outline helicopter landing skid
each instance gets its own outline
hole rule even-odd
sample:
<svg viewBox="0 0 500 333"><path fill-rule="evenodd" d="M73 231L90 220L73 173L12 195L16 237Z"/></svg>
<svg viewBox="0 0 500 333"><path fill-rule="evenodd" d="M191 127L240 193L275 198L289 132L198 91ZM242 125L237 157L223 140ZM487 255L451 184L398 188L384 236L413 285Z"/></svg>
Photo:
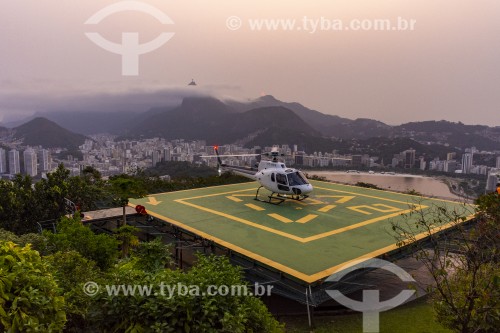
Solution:
<svg viewBox="0 0 500 333"><path fill-rule="evenodd" d="M308 198L310 196L306 195L294 195L290 198L293 200L300 201L302 201Z"/></svg>
<svg viewBox="0 0 500 333"><path fill-rule="evenodd" d="M260 186L257 190L254 200L266 203L275 204L273 205L278 205L285 201L285 200L289 200L302 201L309 197L308 195L293 195L289 197L283 196L278 193L273 192L272 194L268 196L268 200L262 200L258 198L259 190L264 186ZM272 201L275 200L274 202Z"/></svg>
<svg viewBox="0 0 500 333"><path fill-rule="evenodd" d="M276 205L278 205L285 201L285 198L280 197L278 193L277 196L274 196L275 192L273 192L269 197L268 195L268 200L263 200L258 198L260 188L264 187L262 186L260 186L257 190L254 200L261 202L268 203ZM276 200L274 203L273 200Z"/></svg>

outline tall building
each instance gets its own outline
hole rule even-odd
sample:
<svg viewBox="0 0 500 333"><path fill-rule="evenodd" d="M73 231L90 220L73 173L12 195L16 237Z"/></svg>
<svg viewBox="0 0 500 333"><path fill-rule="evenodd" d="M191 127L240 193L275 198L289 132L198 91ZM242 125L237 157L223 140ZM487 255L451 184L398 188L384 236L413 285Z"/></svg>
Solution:
<svg viewBox="0 0 500 333"><path fill-rule="evenodd" d="M425 170L427 165L426 161L425 161L424 157L420 157L419 160L419 166L420 170Z"/></svg>
<svg viewBox="0 0 500 333"><path fill-rule="evenodd" d="M415 164L415 152L417 152L413 149L411 148L403 152L404 156L404 168L413 168Z"/></svg>
<svg viewBox="0 0 500 333"><path fill-rule="evenodd" d="M152 167L155 167L160 161L160 155L159 151L156 151L156 150L152 152Z"/></svg>
<svg viewBox="0 0 500 333"><path fill-rule="evenodd" d="M497 156L496 161L496 168L499 169L500 169L500 156Z"/></svg>
<svg viewBox="0 0 500 333"><path fill-rule="evenodd" d="M49 151L45 149L43 149L39 151L38 161L39 159L40 167L41 171L44 172L49 171L50 167L50 158Z"/></svg>
<svg viewBox="0 0 500 333"><path fill-rule="evenodd" d="M362 155L352 155L351 165L353 168L357 168L361 167L362 163Z"/></svg>
<svg viewBox="0 0 500 333"><path fill-rule="evenodd" d="M444 161L444 171L447 172L453 173L457 170L458 166L458 163L454 160L446 160L448 161Z"/></svg>
<svg viewBox="0 0 500 333"><path fill-rule="evenodd" d="M300 151L295 154L295 164L300 166L303 165L304 165L304 152ZM260 157L259 155L258 157Z"/></svg>
<svg viewBox="0 0 500 333"><path fill-rule="evenodd" d="M171 151L169 148L165 148L163 151L163 157L164 161L170 161L172 160Z"/></svg>
<svg viewBox="0 0 500 333"><path fill-rule="evenodd" d="M34 177L38 174L37 167L37 156L36 152L32 149L28 149L23 152L24 161L24 170L25 174L32 176L30 177Z"/></svg>
<svg viewBox="0 0 500 333"><path fill-rule="evenodd" d="M500 169L492 168L488 174L486 188L486 193L492 192L496 190L496 184L500 182Z"/></svg>
<svg viewBox="0 0 500 333"><path fill-rule="evenodd" d="M0 148L0 174L5 173L7 173L7 165L6 156L6 152L4 149Z"/></svg>
<svg viewBox="0 0 500 333"><path fill-rule="evenodd" d="M20 167L19 151L15 150L17 149L11 149L13 150L9 151L9 173L13 175L21 172Z"/></svg>
<svg viewBox="0 0 500 333"><path fill-rule="evenodd" d="M469 174L472 168L473 157L473 153L469 152L465 153L464 153L462 157L462 173Z"/></svg>
<svg viewBox="0 0 500 333"><path fill-rule="evenodd" d="M392 159L391 161L391 165L393 168L398 167L399 167L403 166L404 154L402 153L400 154L394 154Z"/></svg>
<svg viewBox="0 0 500 333"><path fill-rule="evenodd" d="M448 162L450 160L454 160L456 156L456 153L454 152L449 152L451 153L447 153L447 158Z"/></svg>

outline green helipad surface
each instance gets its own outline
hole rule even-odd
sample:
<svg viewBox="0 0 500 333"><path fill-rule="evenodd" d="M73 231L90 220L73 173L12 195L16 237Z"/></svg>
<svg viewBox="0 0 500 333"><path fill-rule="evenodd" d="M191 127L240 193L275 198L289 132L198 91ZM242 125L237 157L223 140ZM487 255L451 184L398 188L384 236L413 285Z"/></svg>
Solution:
<svg viewBox="0 0 500 333"><path fill-rule="evenodd" d="M258 186L255 182L157 194L141 199L131 199L131 207L139 204L145 206L148 214L169 222L281 271L309 283L317 281L331 274L345 265L360 260L375 257L397 248L391 228L391 222L403 220L401 215L409 212L413 206L416 210L427 210L436 205L463 211L464 204L436 199L424 198L402 194L323 182L312 181L314 190L310 198L300 202L289 199L278 206L253 200ZM270 193L261 188L260 198L264 199Z"/></svg>

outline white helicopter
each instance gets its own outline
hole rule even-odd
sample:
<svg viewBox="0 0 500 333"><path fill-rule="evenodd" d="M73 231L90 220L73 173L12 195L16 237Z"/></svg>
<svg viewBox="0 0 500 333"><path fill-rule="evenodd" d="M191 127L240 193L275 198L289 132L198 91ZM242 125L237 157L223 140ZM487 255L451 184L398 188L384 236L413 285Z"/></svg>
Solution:
<svg viewBox="0 0 500 333"><path fill-rule="evenodd" d="M284 163L278 161L278 157L283 155L278 152L278 148L274 146L270 153L258 154L230 155L222 155L225 156L259 156L258 161L261 155L270 157L272 160L260 160L256 168L251 168L232 166L227 165L223 163L218 151L218 146L214 146L215 155L201 157L216 157L218 162L218 169L219 173L230 171L234 173L248 178L257 181L260 185L256 192L255 199L259 201L278 205L288 199L301 201L308 198L308 194L312 192L313 188L303 173L296 169L286 167ZM259 190L263 187L270 191L271 195L268 196L268 200L262 200L258 198Z"/></svg>

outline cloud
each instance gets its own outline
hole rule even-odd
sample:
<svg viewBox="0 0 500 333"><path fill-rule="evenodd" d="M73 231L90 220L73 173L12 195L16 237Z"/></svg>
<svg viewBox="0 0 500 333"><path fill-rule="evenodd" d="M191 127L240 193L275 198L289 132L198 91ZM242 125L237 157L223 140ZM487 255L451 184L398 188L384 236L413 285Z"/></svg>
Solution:
<svg viewBox="0 0 500 333"><path fill-rule="evenodd" d="M180 104L184 97L193 96L213 96L217 94L218 87L201 88L197 86L191 87L172 87L160 89L155 88L145 89L136 88L124 91L117 91L109 93L102 93L89 91L85 92L81 91L66 92L28 91L20 91L14 92L8 90L0 93L0 115L3 123L21 119L28 117L36 113L44 113L57 111L72 112L99 111L108 112L112 111L143 112L153 107L174 106Z"/></svg>

